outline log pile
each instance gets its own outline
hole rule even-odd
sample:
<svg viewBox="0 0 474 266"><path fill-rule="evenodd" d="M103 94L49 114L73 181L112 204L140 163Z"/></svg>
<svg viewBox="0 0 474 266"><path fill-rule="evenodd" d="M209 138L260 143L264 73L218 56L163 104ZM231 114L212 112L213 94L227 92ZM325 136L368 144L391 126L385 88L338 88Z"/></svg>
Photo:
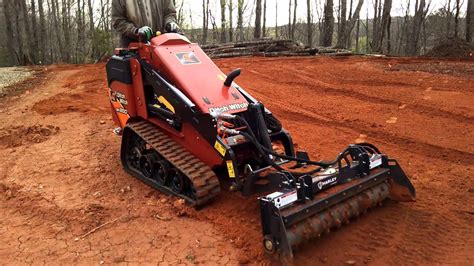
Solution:
<svg viewBox="0 0 474 266"><path fill-rule="evenodd" d="M351 55L353 52L342 49L322 48L324 47L316 48L308 48L301 44L291 40L281 40L263 39L265 40L250 41L233 43L205 45L201 48L212 58L226 58L250 56L275 57L284 56L312 56L317 54L334 55Z"/></svg>

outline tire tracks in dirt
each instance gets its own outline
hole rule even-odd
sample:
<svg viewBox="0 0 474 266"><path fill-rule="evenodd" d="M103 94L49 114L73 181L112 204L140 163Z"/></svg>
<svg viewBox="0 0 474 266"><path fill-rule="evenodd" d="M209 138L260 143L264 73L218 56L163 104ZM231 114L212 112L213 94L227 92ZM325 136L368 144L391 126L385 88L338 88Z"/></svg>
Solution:
<svg viewBox="0 0 474 266"><path fill-rule="evenodd" d="M364 123L342 121L338 121L334 118L325 116L320 114L318 115L301 107L293 106L289 106L277 100L272 100L271 98L256 91L252 91L258 98L268 102L272 102L273 109L287 118L292 121L299 121L303 123L312 122L330 127L343 128L352 132L356 128L360 131L366 132L375 138L388 144L420 155L454 163L459 163L469 165L474 162L474 154L472 153L451 148L436 145L428 143L408 137L404 137L389 133L384 131L373 129ZM279 110L275 110L275 106Z"/></svg>
<svg viewBox="0 0 474 266"><path fill-rule="evenodd" d="M284 80L276 80L272 77L266 74L253 70L249 72L264 79L269 83L280 86L285 84L291 87L295 85L311 94L316 94L338 96L355 99L370 104L383 104L398 108L403 105L407 105L405 108L416 113L425 113L429 116L434 116L448 119L463 123L474 123L474 117L449 111L437 109L433 107L412 102L396 100L388 98L384 98L371 95L348 88L338 88L333 85L312 77L314 73L306 71L298 72L298 74L294 74L289 68L286 72L291 77ZM409 85L413 87L417 85Z"/></svg>

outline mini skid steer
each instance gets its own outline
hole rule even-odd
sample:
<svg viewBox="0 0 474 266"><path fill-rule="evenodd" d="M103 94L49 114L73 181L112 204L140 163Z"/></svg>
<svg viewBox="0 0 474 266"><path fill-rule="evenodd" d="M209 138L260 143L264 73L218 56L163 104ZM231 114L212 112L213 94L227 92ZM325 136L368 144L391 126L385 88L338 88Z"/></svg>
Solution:
<svg viewBox="0 0 474 266"><path fill-rule="evenodd" d="M315 161L310 159L307 153L295 150L291 137L274 115L234 81L241 74L239 69L225 75L198 46L180 34L171 33L159 35L146 42L133 43L126 49L117 49L106 65L112 114L122 136L121 161L126 171L161 192L181 198L191 205L198 207L208 204L221 191L239 191L245 196L257 196L261 210L262 240L264 251L293 258L293 249L307 241L315 238L378 205L387 198L403 202L415 200L415 189L395 159L390 158L373 145L367 143L350 145L331 161Z"/></svg>

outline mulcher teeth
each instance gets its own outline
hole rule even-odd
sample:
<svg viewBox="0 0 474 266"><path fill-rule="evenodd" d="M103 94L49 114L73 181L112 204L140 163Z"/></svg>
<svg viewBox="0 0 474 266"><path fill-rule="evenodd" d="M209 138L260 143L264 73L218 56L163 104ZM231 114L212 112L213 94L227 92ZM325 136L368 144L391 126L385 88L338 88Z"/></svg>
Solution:
<svg viewBox="0 0 474 266"><path fill-rule="evenodd" d="M281 205L282 201L287 201L295 193L290 190L286 190L281 193L274 193L266 197L260 198L260 202L265 250L269 253L276 253L287 258L293 258L293 249L309 241L340 227L344 224L348 224L350 220L366 213L369 209L377 207L387 198L398 201L414 201L416 196L413 185L395 160L384 160L385 162L379 167L370 170L370 174L348 183L335 186L325 191L316 193L312 199L298 200L294 199L291 204Z"/></svg>

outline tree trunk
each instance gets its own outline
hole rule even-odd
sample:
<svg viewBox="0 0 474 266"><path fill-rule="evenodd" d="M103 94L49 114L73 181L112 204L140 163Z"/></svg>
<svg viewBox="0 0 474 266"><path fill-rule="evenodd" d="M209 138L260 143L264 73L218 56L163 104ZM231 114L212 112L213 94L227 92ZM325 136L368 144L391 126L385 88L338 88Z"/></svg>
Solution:
<svg viewBox="0 0 474 266"><path fill-rule="evenodd" d="M254 34L254 38L257 39L261 38L261 34L262 10L262 0L256 0L255 21L255 27Z"/></svg>
<svg viewBox="0 0 474 266"><path fill-rule="evenodd" d="M359 53L360 52L359 48L359 44L360 28L360 18L357 19L356 32L356 53Z"/></svg>
<svg viewBox="0 0 474 266"><path fill-rule="evenodd" d="M238 0L238 21L237 23L238 35L239 33L238 38L239 41L243 41L244 39L243 19L244 4L244 0Z"/></svg>
<svg viewBox="0 0 474 266"><path fill-rule="evenodd" d="M311 4L311 0L307 0L307 43L309 47L312 47L313 41L313 32L312 19Z"/></svg>
<svg viewBox="0 0 474 266"><path fill-rule="evenodd" d="M278 0L276 0L275 3L276 3L275 14L275 36L277 40L279 37L278 22Z"/></svg>
<svg viewBox="0 0 474 266"><path fill-rule="evenodd" d="M294 0L293 19L293 24L291 30L291 39L294 40L295 40L296 25L297 21L297 0Z"/></svg>
<svg viewBox="0 0 474 266"><path fill-rule="evenodd" d="M38 63L38 60L42 61L41 55L41 51L37 50L40 46L39 44L38 27L36 13L37 15L36 9L36 5L35 0L30 0L32 15L32 22L33 40L29 42L35 47L32 47L32 51L33 55L37 55L35 57L35 63ZM34 53L34 51L38 51L38 53Z"/></svg>
<svg viewBox="0 0 474 266"><path fill-rule="evenodd" d="M347 0L340 0L340 15L339 13L340 19L338 25L339 25L338 30L338 35L336 47L341 48L345 48L346 44L347 44L346 37L346 28L347 8Z"/></svg>
<svg viewBox="0 0 474 266"><path fill-rule="evenodd" d="M212 15L212 11L209 9L208 9L210 21L211 21L213 37L213 42L214 42L218 41L219 35L218 28L215 17ZM209 8L209 5L208 6Z"/></svg>
<svg viewBox="0 0 474 266"><path fill-rule="evenodd" d="M446 21L446 37L451 37L451 19L452 15L451 6L451 1L453 0L448 0L447 6L446 9L447 14Z"/></svg>
<svg viewBox="0 0 474 266"><path fill-rule="evenodd" d="M69 2L69 0L62 0L62 25L64 41L64 46L65 44L66 49L64 49L62 54L63 56L63 61L68 63L69 61L70 63L70 39L69 28L70 30L69 23L69 18L68 14L70 9ZM102 7L102 15L104 7Z"/></svg>
<svg viewBox="0 0 474 266"><path fill-rule="evenodd" d="M93 15L93 7L92 0L88 0L88 6L89 24L89 38L91 41L91 57L94 58L95 58L96 51L94 43L95 43L95 31Z"/></svg>
<svg viewBox="0 0 474 266"><path fill-rule="evenodd" d="M347 24L352 20L353 12L353 1L355 0L350 0L350 4L349 7L350 7L348 15L348 22L346 22L346 29L347 29L349 25ZM352 34L349 34L349 35L344 38L346 38L346 42L345 47L349 48L349 50L352 46ZM354 25L355 26L356 22Z"/></svg>
<svg viewBox="0 0 474 266"><path fill-rule="evenodd" d="M233 0L228 0L229 2L229 41L232 42L234 41L233 21Z"/></svg>
<svg viewBox="0 0 474 266"><path fill-rule="evenodd" d="M59 51L56 52L64 63L64 56L63 58L64 52L64 48L61 36L62 34L59 20L58 15L59 9L57 0L51 0L53 17L53 22L55 34L57 38L57 42L59 50Z"/></svg>
<svg viewBox="0 0 474 266"><path fill-rule="evenodd" d="M14 58L16 60L13 60L14 64L19 63L18 56L14 56L15 51L14 46L13 40L14 42L14 34L12 26L12 21L10 16L10 12L11 0L3 0L3 8L5 21L6 29L6 40L9 56L10 58Z"/></svg>
<svg viewBox="0 0 474 266"><path fill-rule="evenodd" d="M391 32L391 25L392 19L390 15L388 19L387 30L386 28L387 34L387 54L391 54L392 47Z"/></svg>
<svg viewBox="0 0 474 266"><path fill-rule="evenodd" d="M460 0L456 0L455 23L455 31L454 35L456 39L457 38L459 37L459 22L460 8Z"/></svg>
<svg viewBox="0 0 474 266"><path fill-rule="evenodd" d="M334 6L333 0L326 0L326 2L324 8L324 21L322 39L322 46L329 47L327 46L332 46L332 42L334 30L334 14L333 10Z"/></svg>
<svg viewBox="0 0 474 266"><path fill-rule="evenodd" d="M84 28L82 20L82 9L81 0L77 0L76 20L77 24L77 32L76 53L76 60L75 58L76 63L82 62L82 58L84 51L84 40L82 39L82 35L81 35L84 30Z"/></svg>
<svg viewBox="0 0 474 266"><path fill-rule="evenodd" d="M203 32L202 43L205 44L207 43L208 33L208 5L207 6L206 3L208 4L208 2L210 0L203 0Z"/></svg>
<svg viewBox="0 0 474 266"><path fill-rule="evenodd" d="M191 28L190 31L191 36L191 40L196 40L194 24L193 13L192 8L193 7L189 6L189 10L188 10L190 18L190 24Z"/></svg>
<svg viewBox="0 0 474 266"><path fill-rule="evenodd" d="M382 14L380 26L378 28L378 35L376 40L374 40L373 50L379 53L383 53L383 45L386 31L389 30L390 24L391 14L392 4L392 0L385 0L383 6L383 12Z"/></svg>
<svg viewBox="0 0 474 266"><path fill-rule="evenodd" d="M35 57L33 52L35 49L34 40L30 40L34 38L32 34L31 26L29 18L28 11L26 3L26 0L20 0L21 10L23 17L23 26L25 34L26 46L25 54L27 58L28 64L35 64L36 62Z"/></svg>
<svg viewBox="0 0 474 266"><path fill-rule="evenodd" d="M289 14L288 29L288 35L287 35L289 39L291 39L292 25L292 19L291 21L292 15L291 16L292 12L292 0L289 0L289 11L288 9Z"/></svg>
<svg viewBox="0 0 474 266"><path fill-rule="evenodd" d="M15 10L18 12L11 12L15 14L15 20L13 25L15 26L14 30L13 30L15 38L15 44L18 49L17 57L20 65L24 65L25 63L25 57L23 44L22 37L22 30L21 23L19 15L20 15L21 5L17 2L19 1L14 1L15 5L13 6L13 10Z"/></svg>
<svg viewBox="0 0 474 266"><path fill-rule="evenodd" d="M227 42L226 29L226 0L220 0L221 12L221 34L220 41L221 43L225 43Z"/></svg>
<svg viewBox="0 0 474 266"><path fill-rule="evenodd" d="M374 0L374 7L373 5L374 11L374 17L372 21L372 28L373 26L372 33L372 50L376 50L374 49L376 45L375 43L379 40L379 32L378 28L379 24L378 19L378 9L379 1L383 1L381 0Z"/></svg>
<svg viewBox="0 0 474 266"><path fill-rule="evenodd" d="M401 33L400 35L398 49L397 54L400 55L402 54L402 48L404 48L404 55L406 55L406 53L408 45L409 32L408 28L410 15L409 12L409 8L411 5L411 1L409 0L407 3L405 14L403 21ZM402 45L405 44L405 47Z"/></svg>
<svg viewBox="0 0 474 266"><path fill-rule="evenodd" d="M466 0L468 1L467 5L466 18L466 41L471 42L473 41L473 37L472 39L474 33L472 25L472 21L474 14L474 10L473 6L474 4L474 0Z"/></svg>
<svg viewBox="0 0 474 266"><path fill-rule="evenodd" d="M267 5L267 0L264 0L263 13L263 18L262 35L264 37L266 37L267 33L266 24Z"/></svg>
<svg viewBox="0 0 474 266"><path fill-rule="evenodd" d="M40 56L40 60L44 63L42 64L47 64L52 63L48 60L46 44L46 40L50 38L47 34L46 24L44 11L43 6L43 0L38 0L38 5L40 24L40 36L39 40Z"/></svg>
<svg viewBox="0 0 474 266"><path fill-rule="evenodd" d="M367 8L366 19L366 23L365 27L366 35L366 53L369 53L369 41L370 37L369 34L370 36L369 29L369 13Z"/></svg>
<svg viewBox="0 0 474 266"><path fill-rule="evenodd" d="M86 49L87 45L86 32L86 18L85 13L86 5L85 0L82 0L82 6L81 8L82 12L81 17L82 23L82 27L81 36L83 48L82 49L83 52L82 57L82 63L86 62L85 61L87 51Z"/></svg>
<svg viewBox="0 0 474 266"><path fill-rule="evenodd" d="M359 20L360 16L360 12L364 2L364 0L359 0L358 4L353 14L350 14L350 19L346 24L345 40L349 40L353 30L356 24ZM348 44L347 48L350 48L350 45Z"/></svg>
<svg viewBox="0 0 474 266"><path fill-rule="evenodd" d="M407 54L411 56L413 56L417 54L419 50L419 38L421 34L422 26L424 20L425 20L427 13L429 9L429 4L427 7L426 2L426 0L417 0L415 6L415 14L413 18L412 31L409 35L408 41Z"/></svg>

